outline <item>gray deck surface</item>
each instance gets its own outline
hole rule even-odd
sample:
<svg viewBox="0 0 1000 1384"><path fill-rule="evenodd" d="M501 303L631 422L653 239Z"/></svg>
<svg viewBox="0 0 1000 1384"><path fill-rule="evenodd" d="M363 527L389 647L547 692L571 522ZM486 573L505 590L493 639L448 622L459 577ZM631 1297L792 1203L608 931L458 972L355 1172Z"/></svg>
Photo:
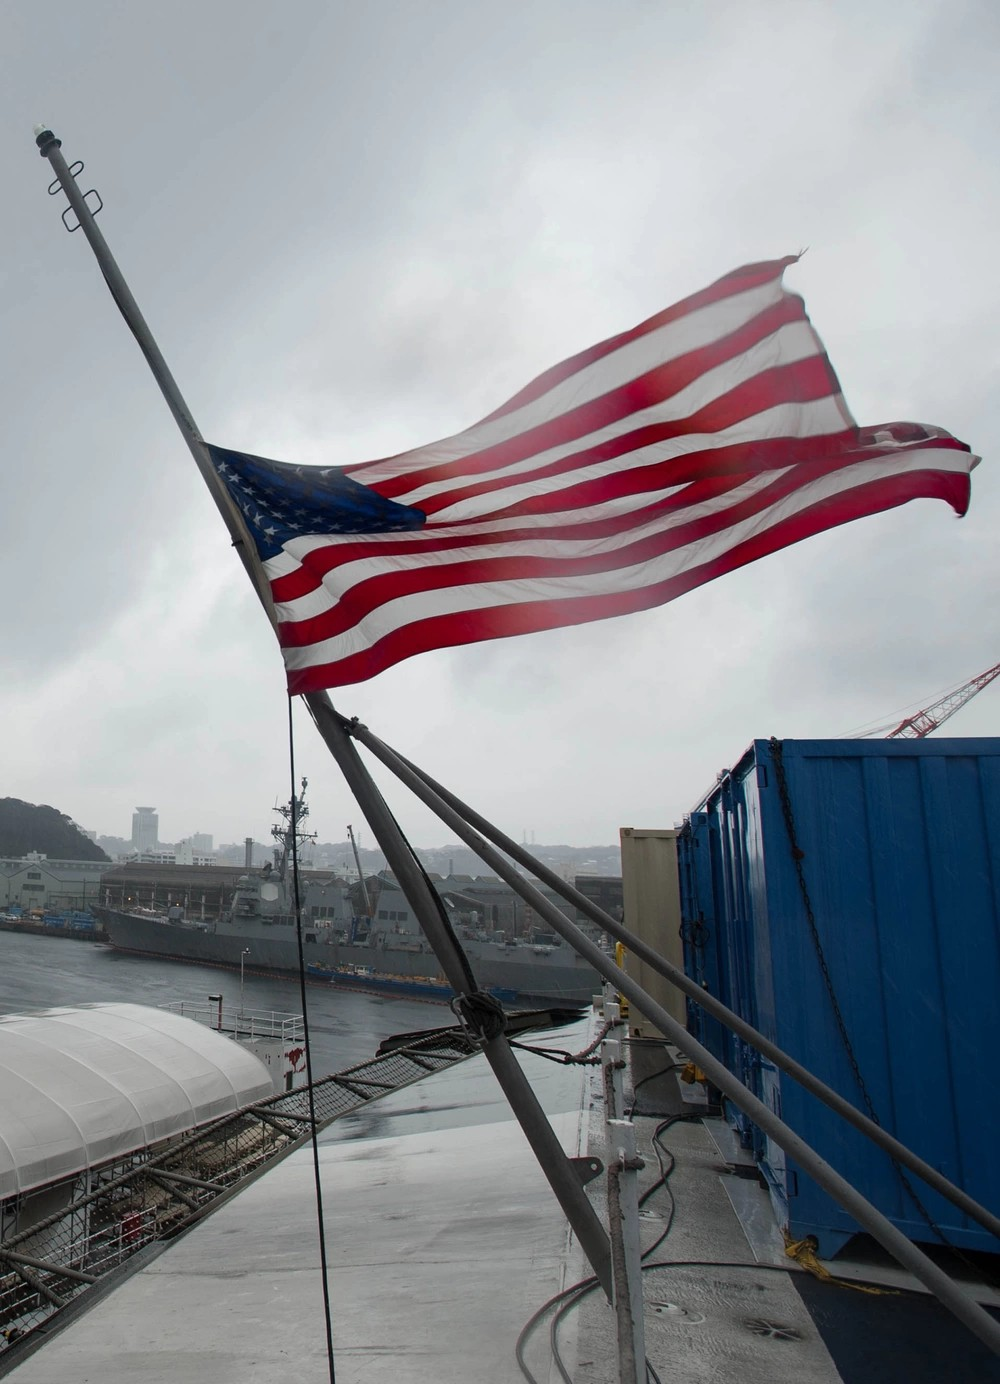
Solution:
<svg viewBox="0 0 1000 1384"><path fill-rule="evenodd" d="M771 1384L790 1379L799 1384L840 1384L842 1378L792 1282L772 1217L758 1234L756 1253L727 1193L727 1183L737 1180L744 1189L752 1184L729 1177L717 1143L701 1122L675 1122L661 1137L675 1161L667 1187L652 1195L643 1209L643 1245L652 1246L670 1222L668 1236L647 1262L669 1261L678 1267L649 1270L644 1276L646 1355L665 1384ZM575 1384L605 1384L616 1379L613 1311L594 1293L580 1311L575 1364L569 1369ZM640 1190L650 1188L661 1172L652 1143L652 1134L667 1115L702 1115L704 1106L686 1104L672 1074L644 1086L645 1098L635 1112L638 1149L646 1167L640 1174ZM603 1111L597 1089L592 1087L589 1149L604 1157ZM598 1193L595 1200L606 1223L606 1208ZM642 1115L642 1108L657 1109L658 1115Z"/></svg>
<svg viewBox="0 0 1000 1384"><path fill-rule="evenodd" d="M515 1343L528 1320L551 1296L584 1278L587 1270L544 1179L481 1057L367 1107L327 1129L321 1146L338 1384L511 1384L524 1378L515 1361ZM763 1190L737 1171L742 1160L717 1122L674 1122L661 1136L674 1161L667 1188L654 1190L643 1213L643 1241L650 1246L670 1223L669 1234L649 1260L670 1262L645 1274L647 1355L665 1384L941 1384L979 1384L1000 1379L1000 1364L926 1296L868 1297L818 1282L788 1263ZM10 1373L15 1384L203 1384L327 1380L310 1149L289 1156L75 1318ZM567 1151L604 1153L601 1083L594 1069L568 1068L521 1055ZM558 1348L574 1384L610 1384L617 1376L613 1313L596 1292L569 1309L558 1334ZM652 1135L667 1114L704 1115L670 1075L645 1084L636 1118L645 1189L659 1178ZM545 1318L529 1339L526 1358L538 1384L559 1384ZM902 1272L860 1262L852 1276L896 1285ZM583 1047L588 1035L582 1026L547 1039L552 1046ZM590 1195L604 1218L603 1178L590 1184ZM579 1113L585 1087L589 1088L589 1116ZM853 1266L837 1262L834 1271L850 1277Z"/></svg>
<svg viewBox="0 0 1000 1384"><path fill-rule="evenodd" d="M470 1380L498 1384L522 1379L513 1355L517 1335L534 1310L582 1267L568 1247L567 1226L517 1125L495 1121L505 1106L482 1058L391 1097L382 1113L333 1127L322 1151L337 1383L440 1384ZM246 1188L14 1368L9 1377L19 1384L247 1384L255 1382L328 1380L316 1238L311 1150L300 1150ZM580 1068L568 1083L565 1070L531 1058L548 1105L565 1103L565 1091L580 1092ZM479 1124L370 1138L371 1126L406 1127L416 1118L426 1127L479 1117ZM552 1117L567 1150L577 1153L581 1114L577 1109Z"/></svg>
<svg viewBox="0 0 1000 1384"><path fill-rule="evenodd" d="M674 1213L667 1237L649 1260L669 1264L644 1274L646 1353L664 1384L856 1384L1000 1384L1000 1361L873 1243L860 1240L827 1266L837 1278L904 1291L878 1296L859 1293L839 1283L822 1283L789 1261L766 1192L755 1178L746 1178L748 1158L718 1119L672 1123L660 1137L675 1159L667 1189L654 1192L645 1207L643 1245L653 1245ZM670 1116L702 1113L673 1074L652 1078L633 1052L633 1076L643 1079L635 1116L639 1153L646 1163L639 1186L650 1189L661 1173L652 1142L654 1132ZM602 1384L615 1379L612 1313L594 1294L579 1311L576 1365L570 1371L575 1384ZM987 1305L1000 1303L995 1283L960 1264L949 1264L948 1270L974 1284L977 1298ZM599 1091L592 1084L589 1149L603 1155L603 1116Z"/></svg>

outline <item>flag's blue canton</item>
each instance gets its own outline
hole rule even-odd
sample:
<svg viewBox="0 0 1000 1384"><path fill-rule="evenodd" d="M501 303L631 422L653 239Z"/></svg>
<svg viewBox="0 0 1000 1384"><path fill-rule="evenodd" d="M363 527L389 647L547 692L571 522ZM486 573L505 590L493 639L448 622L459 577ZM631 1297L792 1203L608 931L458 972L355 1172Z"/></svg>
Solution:
<svg viewBox="0 0 1000 1384"><path fill-rule="evenodd" d="M280 552L285 541L308 534L358 534L418 529L426 522L422 510L397 504L345 475L338 468L302 467L208 445L217 472L243 516L263 560Z"/></svg>

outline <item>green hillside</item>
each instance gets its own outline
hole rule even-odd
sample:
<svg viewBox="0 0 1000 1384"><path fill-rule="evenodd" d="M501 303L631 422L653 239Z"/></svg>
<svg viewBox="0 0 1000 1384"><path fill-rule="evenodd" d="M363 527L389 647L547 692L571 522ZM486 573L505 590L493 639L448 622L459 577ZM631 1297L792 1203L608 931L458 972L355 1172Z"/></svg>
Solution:
<svg viewBox="0 0 1000 1384"><path fill-rule="evenodd" d="M52 859L106 861L111 860L100 847L77 828L68 816L47 805L33 805L15 798L1 798L0 803L0 857L19 858L35 851Z"/></svg>

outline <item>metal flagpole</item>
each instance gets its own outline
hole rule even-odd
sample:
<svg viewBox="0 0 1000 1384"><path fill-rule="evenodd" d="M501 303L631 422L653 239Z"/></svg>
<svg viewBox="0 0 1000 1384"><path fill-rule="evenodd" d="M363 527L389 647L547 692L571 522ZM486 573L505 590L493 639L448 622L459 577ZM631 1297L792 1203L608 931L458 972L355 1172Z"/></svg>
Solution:
<svg viewBox="0 0 1000 1384"><path fill-rule="evenodd" d="M566 1155L518 1061L499 1027L503 1012L487 997L478 995L474 976L446 921L438 899L348 735L327 693L314 693L304 699L323 738L338 763L393 872L418 917L450 985L455 989L462 1018L480 1037L484 1053L606 1295L613 1296L610 1248L607 1233L586 1195L578 1165ZM69 166L61 152L61 141L47 128L39 125L35 132L39 153L48 160L57 176L49 191L62 188L93 251L110 290L145 358L233 539L233 543L273 626L275 620L269 586L242 518L215 471L205 441L119 269L75 178L83 165Z"/></svg>

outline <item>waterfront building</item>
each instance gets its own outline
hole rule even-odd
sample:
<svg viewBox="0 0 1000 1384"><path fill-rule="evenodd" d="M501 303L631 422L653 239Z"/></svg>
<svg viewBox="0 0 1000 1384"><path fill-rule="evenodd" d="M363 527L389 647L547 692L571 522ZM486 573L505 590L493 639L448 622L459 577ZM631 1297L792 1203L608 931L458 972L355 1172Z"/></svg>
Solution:
<svg viewBox="0 0 1000 1384"><path fill-rule="evenodd" d="M181 864L170 858L164 859L139 857L104 867L99 903L103 906L125 910L137 906L161 910L178 903L190 920L213 920L230 907L238 881L248 873L246 867L221 864L212 856L207 863ZM303 870L301 874L303 917L333 917L346 885L330 872Z"/></svg>
<svg viewBox="0 0 1000 1384"><path fill-rule="evenodd" d="M0 912L18 908L25 912L42 911L86 910L100 900L100 884L103 873L111 867L107 861L78 861L52 860L38 853L30 853L25 857L0 859Z"/></svg>

